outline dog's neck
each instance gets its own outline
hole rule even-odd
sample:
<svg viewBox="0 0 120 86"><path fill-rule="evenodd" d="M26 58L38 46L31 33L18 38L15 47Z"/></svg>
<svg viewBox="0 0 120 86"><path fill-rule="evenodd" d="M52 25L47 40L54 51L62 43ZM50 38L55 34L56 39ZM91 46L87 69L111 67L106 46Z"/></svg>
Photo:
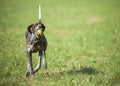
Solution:
<svg viewBox="0 0 120 86"><path fill-rule="evenodd" d="M30 44L33 44L39 41L41 41L42 37L35 36L37 35L32 33L32 38L31 36Z"/></svg>

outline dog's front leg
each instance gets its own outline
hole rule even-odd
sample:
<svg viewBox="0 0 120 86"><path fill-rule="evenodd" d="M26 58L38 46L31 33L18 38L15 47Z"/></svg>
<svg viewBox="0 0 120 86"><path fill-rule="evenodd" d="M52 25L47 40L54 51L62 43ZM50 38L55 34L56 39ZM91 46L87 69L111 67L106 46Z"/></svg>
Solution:
<svg viewBox="0 0 120 86"><path fill-rule="evenodd" d="M36 67L34 68L33 72L35 73L40 69L41 65L42 53L42 51L39 51L38 56L38 63Z"/></svg>
<svg viewBox="0 0 120 86"><path fill-rule="evenodd" d="M45 69L47 69L47 65L46 58L46 54L44 50L43 52L43 64Z"/></svg>
<svg viewBox="0 0 120 86"><path fill-rule="evenodd" d="M26 76L27 78L30 74L30 76L33 75L33 71L32 64L32 52L28 51L30 52L27 52L28 64Z"/></svg>
<svg viewBox="0 0 120 86"><path fill-rule="evenodd" d="M31 40L30 38L30 43L31 45L35 43L34 42L36 37L36 35L32 33Z"/></svg>

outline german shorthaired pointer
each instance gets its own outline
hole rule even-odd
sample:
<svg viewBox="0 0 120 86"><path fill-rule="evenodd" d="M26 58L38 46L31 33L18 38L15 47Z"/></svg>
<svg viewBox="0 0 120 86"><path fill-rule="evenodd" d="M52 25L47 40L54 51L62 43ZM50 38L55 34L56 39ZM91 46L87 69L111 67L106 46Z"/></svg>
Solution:
<svg viewBox="0 0 120 86"><path fill-rule="evenodd" d="M43 56L43 60L44 68L47 69L46 54L45 52L47 47L47 41L44 35L44 33L45 27L43 23L39 22L39 23L32 24L29 26L28 27L25 34L26 36L26 51L28 62L27 70L26 75L26 77L31 76L33 76L34 72L35 73L40 69L41 65L41 60ZM32 53L35 53L38 52L38 63L36 67L34 68L33 69L32 60Z"/></svg>

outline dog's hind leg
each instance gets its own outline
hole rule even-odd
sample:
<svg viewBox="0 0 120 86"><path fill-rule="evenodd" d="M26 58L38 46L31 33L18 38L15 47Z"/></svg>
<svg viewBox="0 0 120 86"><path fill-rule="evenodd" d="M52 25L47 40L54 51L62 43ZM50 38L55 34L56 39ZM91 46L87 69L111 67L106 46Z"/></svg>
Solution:
<svg viewBox="0 0 120 86"><path fill-rule="evenodd" d="M41 50L40 52L39 50L38 57L38 63L36 67L34 68L33 72L35 73L39 70L41 66L41 62L42 56L43 55Z"/></svg>
<svg viewBox="0 0 120 86"><path fill-rule="evenodd" d="M47 69L47 65L46 58L46 54L44 50L43 52L43 64L45 69Z"/></svg>

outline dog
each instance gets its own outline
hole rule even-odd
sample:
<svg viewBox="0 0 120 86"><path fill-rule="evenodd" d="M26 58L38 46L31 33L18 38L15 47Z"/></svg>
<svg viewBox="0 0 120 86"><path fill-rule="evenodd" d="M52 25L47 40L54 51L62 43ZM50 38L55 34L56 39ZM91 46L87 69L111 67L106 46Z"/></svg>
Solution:
<svg viewBox="0 0 120 86"><path fill-rule="evenodd" d="M37 23L29 25L25 33L26 39L26 53L28 61L27 71L26 73L26 77L31 76L33 76L34 72L35 73L40 69L41 65L41 61L42 57L43 59L44 68L47 69L46 54L46 52L45 52L47 48L47 42L46 38L44 34L45 28L44 24L40 22ZM36 67L34 68L33 69L32 60L32 53L35 53L38 52L38 63Z"/></svg>

